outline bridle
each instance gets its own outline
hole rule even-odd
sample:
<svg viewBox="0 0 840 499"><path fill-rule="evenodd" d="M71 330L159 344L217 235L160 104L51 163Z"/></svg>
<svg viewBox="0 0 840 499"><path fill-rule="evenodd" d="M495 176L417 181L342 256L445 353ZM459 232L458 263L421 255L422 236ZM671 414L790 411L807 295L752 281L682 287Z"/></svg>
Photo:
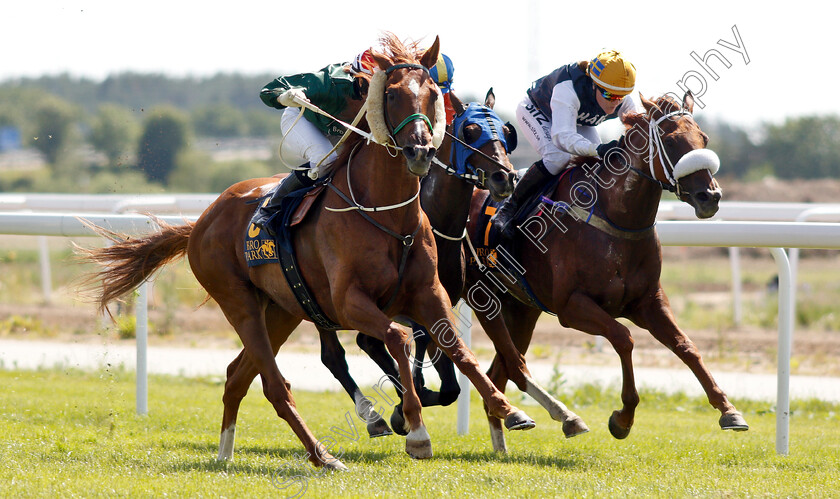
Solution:
<svg viewBox="0 0 840 499"><path fill-rule="evenodd" d="M434 133L434 127L430 119L425 114L419 113L414 113L408 116L397 125L393 126L392 122L388 114L388 106L384 105L383 111L386 124L391 142L399 148L395 136L406 126L412 122L417 120L421 120L428 126L430 133ZM410 63L400 63L389 67L384 72L387 78L394 71L398 69L408 69L413 70L415 69L423 71L425 77L431 79L428 68L424 67L423 65ZM387 97L387 91L385 93Z"/></svg>
<svg viewBox="0 0 840 499"><path fill-rule="evenodd" d="M512 173L512 169L479 149L487 143L493 141L500 141L508 155L516 148L516 138L513 134L509 144L503 130L505 125L492 109L485 105L475 103L471 103L453 119L452 125L453 133L447 129L446 133L454 142L450 155L450 165L445 164L437 158L433 158L433 162L442 168L448 173L459 177L471 184L481 189L487 189L487 180L488 176L485 170L474 166L469 160L473 154L477 154L495 165L508 174ZM468 144L463 138L466 125L477 124L481 130L481 135L472 144Z"/></svg>
<svg viewBox="0 0 840 499"><path fill-rule="evenodd" d="M670 158L664 146L659 125L664 121L676 116L693 116L689 111L682 107L680 109L666 114L655 120L652 118L648 120L648 162L649 174L643 170L625 162L623 155L618 155L621 159L630 170L638 174L644 178L660 185L663 189L673 193L680 199L682 195L682 189L678 179L674 175L676 164ZM668 182L663 182L656 177L655 166L654 160L655 156L659 159L664 174ZM654 146L656 149L656 155L654 154Z"/></svg>

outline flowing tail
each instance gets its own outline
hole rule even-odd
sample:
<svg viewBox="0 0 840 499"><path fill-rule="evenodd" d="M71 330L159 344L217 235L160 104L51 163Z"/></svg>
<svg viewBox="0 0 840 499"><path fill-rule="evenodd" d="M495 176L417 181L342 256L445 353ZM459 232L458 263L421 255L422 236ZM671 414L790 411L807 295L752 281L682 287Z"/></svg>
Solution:
<svg viewBox="0 0 840 499"><path fill-rule="evenodd" d="M114 242L110 246L94 249L78 248L83 260L101 265L101 269L84 280L92 287L101 283L101 293L96 299L100 313L106 311L108 303L134 290L161 267L173 260L182 257L186 253L188 241L195 223L188 222L184 225L174 226L166 223L159 219L154 219L160 227L160 231L144 237L132 238L95 225L85 220L80 220L86 225L99 234Z"/></svg>

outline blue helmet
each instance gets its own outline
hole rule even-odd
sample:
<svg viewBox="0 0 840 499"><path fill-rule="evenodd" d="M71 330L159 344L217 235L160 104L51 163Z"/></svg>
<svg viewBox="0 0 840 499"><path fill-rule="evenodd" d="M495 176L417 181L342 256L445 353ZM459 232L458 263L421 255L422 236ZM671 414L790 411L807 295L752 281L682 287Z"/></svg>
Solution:
<svg viewBox="0 0 840 499"><path fill-rule="evenodd" d="M431 77L438 85L443 93L448 93L451 89L454 73L454 67L450 58L441 52L436 63L433 67L429 68Z"/></svg>

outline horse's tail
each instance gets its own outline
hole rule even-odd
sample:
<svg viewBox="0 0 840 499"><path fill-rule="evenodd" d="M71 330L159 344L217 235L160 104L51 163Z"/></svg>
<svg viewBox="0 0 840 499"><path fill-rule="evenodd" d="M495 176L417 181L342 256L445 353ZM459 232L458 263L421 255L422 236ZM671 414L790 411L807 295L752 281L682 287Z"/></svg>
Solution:
<svg viewBox="0 0 840 499"><path fill-rule="evenodd" d="M130 238L83 220L81 221L99 234L111 240L113 244L106 247L94 249L78 248L83 260L98 264L102 269L84 279L89 288L101 282L101 289L96 299L100 312L106 311L108 303L132 291L140 285L157 270L172 260L182 257L186 253L189 238L195 223L188 222L184 225L173 226L158 219L154 220L160 227L160 231L141 238Z"/></svg>

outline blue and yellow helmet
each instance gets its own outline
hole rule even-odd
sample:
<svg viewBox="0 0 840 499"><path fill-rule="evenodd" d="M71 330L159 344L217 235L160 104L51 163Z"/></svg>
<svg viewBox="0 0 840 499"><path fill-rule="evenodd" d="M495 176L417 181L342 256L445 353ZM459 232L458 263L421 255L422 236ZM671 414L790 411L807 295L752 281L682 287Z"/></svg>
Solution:
<svg viewBox="0 0 840 499"><path fill-rule="evenodd" d="M632 63L624 59L623 55L619 52L615 50L607 50L599 54L589 62L587 69L587 73L598 86L613 94L620 95L626 95L632 92L634 88L636 76L636 70Z"/></svg>
<svg viewBox="0 0 840 499"><path fill-rule="evenodd" d="M450 58L441 52L438 57L436 64L433 67L429 68L431 77L437 84L440 88L442 93L448 93L451 89L454 72L454 67Z"/></svg>

